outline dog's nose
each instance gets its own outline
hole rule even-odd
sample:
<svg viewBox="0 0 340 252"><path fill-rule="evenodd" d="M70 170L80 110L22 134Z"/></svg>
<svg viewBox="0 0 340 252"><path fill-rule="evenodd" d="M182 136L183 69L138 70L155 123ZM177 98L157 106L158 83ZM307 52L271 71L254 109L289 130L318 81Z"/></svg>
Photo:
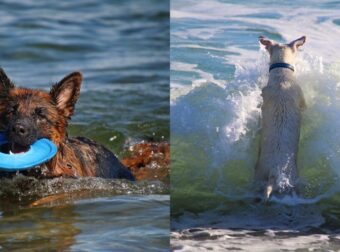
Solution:
<svg viewBox="0 0 340 252"><path fill-rule="evenodd" d="M12 128L12 132L22 137L26 136L28 134L28 130L24 127L25 126L19 123L17 123L13 125Z"/></svg>

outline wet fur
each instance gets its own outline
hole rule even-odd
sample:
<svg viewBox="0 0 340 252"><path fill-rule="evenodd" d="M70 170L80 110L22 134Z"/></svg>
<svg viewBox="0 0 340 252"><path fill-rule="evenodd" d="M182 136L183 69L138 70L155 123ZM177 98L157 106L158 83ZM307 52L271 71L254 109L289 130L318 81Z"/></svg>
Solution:
<svg viewBox="0 0 340 252"><path fill-rule="evenodd" d="M269 82L267 86L262 90L263 103L262 108L262 125L261 136L260 153L256 168L255 181L263 181L265 186L270 186L273 191L280 192L284 192L289 193L296 188L298 178L297 159L301 120L301 112L303 105L303 97L301 89L296 83L288 69L275 69L271 71L281 71L281 74L286 76L275 80L275 82Z"/></svg>
<svg viewBox="0 0 340 252"><path fill-rule="evenodd" d="M79 97L82 78L81 73L75 72L67 76L62 80L54 85L49 93L38 90L17 87L11 82L2 69L0 69L0 131L7 132L10 138L9 127L14 121L28 119L38 138L47 138L54 142L58 148L56 156L46 163L37 168L25 172L26 174L45 177L52 177L63 176L67 177L88 176L92 176L108 178L118 178L134 180L133 176L129 170L123 166L113 153L103 146L89 139L82 137L68 138L66 128L67 130L68 121L74 113L74 106ZM32 140L28 137L27 141Z"/></svg>
<svg viewBox="0 0 340 252"><path fill-rule="evenodd" d="M301 122L301 113L305 106L305 100L301 89L295 79L294 72L286 68L276 68L270 71L267 86L262 89L263 102L262 107L261 138L259 155L255 170L255 180L258 185L267 198L273 193L286 194L297 193L298 176L297 159ZM270 55L270 63L286 63L294 65L295 61L295 55L299 46L302 46L306 38L302 37L286 45L279 44L260 36L260 42L265 45Z"/></svg>

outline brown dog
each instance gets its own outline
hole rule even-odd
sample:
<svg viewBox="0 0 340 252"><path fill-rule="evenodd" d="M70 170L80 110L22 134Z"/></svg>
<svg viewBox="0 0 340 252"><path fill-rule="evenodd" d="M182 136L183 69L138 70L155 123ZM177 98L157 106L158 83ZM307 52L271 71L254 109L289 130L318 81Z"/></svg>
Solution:
<svg viewBox="0 0 340 252"><path fill-rule="evenodd" d="M121 164L114 154L103 146L83 137L68 138L66 130L69 120L73 114L75 104L79 97L82 78L81 72L75 72L67 76L52 87L49 93L37 90L16 87L10 80L2 69L0 69L0 131L5 132L8 139L8 144L2 147L2 152L7 152L18 153L27 151L32 143L41 138L46 138L55 143L58 148L57 154L48 162L26 172L30 175L42 177L50 177L63 176L67 177L88 176L92 176L108 178L117 178L135 180L130 171Z"/></svg>

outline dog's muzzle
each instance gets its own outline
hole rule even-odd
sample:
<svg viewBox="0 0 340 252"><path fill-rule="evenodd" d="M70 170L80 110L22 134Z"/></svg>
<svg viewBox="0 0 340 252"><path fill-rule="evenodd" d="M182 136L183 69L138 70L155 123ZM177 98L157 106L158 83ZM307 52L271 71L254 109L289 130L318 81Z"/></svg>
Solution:
<svg viewBox="0 0 340 252"><path fill-rule="evenodd" d="M19 153L28 151L30 145L34 143L37 139L37 131L35 126L32 120L28 118L23 118L25 119L19 119L9 125L9 127L7 131L7 136L8 140L9 148L12 153Z"/></svg>

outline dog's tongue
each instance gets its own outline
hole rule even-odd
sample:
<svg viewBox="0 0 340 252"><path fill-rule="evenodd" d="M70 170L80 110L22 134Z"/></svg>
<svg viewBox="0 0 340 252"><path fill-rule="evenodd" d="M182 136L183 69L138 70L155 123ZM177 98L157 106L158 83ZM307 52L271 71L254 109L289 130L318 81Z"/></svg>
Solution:
<svg viewBox="0 0 340 252"><path fill-rule="evenodd" d="M24 146L14 143L12 143L10 153L13 154L25 153L26 152L29 150L29 147Z"/></svg>

